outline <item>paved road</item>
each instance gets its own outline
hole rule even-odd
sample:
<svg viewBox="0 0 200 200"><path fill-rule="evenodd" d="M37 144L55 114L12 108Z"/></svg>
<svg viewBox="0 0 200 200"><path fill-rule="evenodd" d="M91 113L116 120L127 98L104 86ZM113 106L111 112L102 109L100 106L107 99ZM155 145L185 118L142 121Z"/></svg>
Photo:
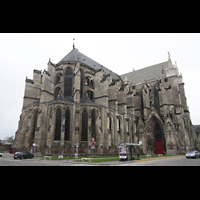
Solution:
<svg viewBox="0 0 200 200"><path fill-rule="evenodd" d="M195 158L190 159L186 159L185 156L180 156L176 157L172 157L164 158L166 157L160 158L150 159L135 161L132 163L123 164L122 166L200 166L200 160L199 158L193 159Z"/></svg>
<svg viewBox="0 0 200 200"><path fill-rule="evenodd" d="M13 158L13 154L6 153L2 153L4 154L4 157L0 157L0 166L84 166L89 164L78 164L67 161L61 161L43 160L38 159L40 158L28 159L15 159Z"/></svg>
<svg viewBox="0 0 200 200"><path fill-rule="evenodd" d="M98 163L73 163L71 159L71 161L62 160L64 161L41 160L39 158L29 159L21 159L14 160L13 158L13 154L5 153L4 152L4 157L0 157L0 166L102 166L131 166L200 166L200 159L186 159L185 156L169 157L164 157L148 159L137 160L133 161L123 162L116 161L112 162Z"/></svg>

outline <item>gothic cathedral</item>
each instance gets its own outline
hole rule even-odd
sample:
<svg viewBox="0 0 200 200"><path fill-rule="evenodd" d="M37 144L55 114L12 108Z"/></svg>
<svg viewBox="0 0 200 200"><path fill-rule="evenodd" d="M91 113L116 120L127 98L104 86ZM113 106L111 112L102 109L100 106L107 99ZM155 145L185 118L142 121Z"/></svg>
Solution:
<svg viewBox="0 0 200 200"><path fill-rule="evenodd" d="M184 153L190 149L199 149L199 143L191 121L184 90L184 84L182 80L182 76L178 71L176 63L173 66L169 52L168 61L127 73L128 74L118 75L80 52L73 45L73 49L59 62L56 65L49 60L48 65L48 70L41 71L34 69L33 74L33 79L26 78L26 83L22 111L15 136L13 147L18 148L25 148L32 147L34 142L39 150L45 147L50 149L54 147L74 148L77 143L88 152L91 145L91 138L95 137L95 145L96 149L117 149L120 142L133 143L137 143L142 140L141 152L145 154L159 154L157 153L172 154Z"/></svg>

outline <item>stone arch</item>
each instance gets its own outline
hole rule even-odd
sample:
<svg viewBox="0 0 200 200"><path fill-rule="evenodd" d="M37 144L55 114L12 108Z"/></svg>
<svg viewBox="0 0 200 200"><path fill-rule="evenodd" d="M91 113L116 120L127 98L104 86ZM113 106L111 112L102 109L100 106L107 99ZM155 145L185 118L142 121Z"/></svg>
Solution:
<svg viewBox="0 0 200 200"><path fill-rule="evenodd" d="M152 153L156 154L157 150L157 146L155 145L163 145L163 153L167 152L166 151L166 143L164 131L163 127L164 125L162 120L158 114L157 111L155 111L151 113L149 119L148 119L145 127L146 131L147 138L146 141L146 150L151 152Z"/></svg>

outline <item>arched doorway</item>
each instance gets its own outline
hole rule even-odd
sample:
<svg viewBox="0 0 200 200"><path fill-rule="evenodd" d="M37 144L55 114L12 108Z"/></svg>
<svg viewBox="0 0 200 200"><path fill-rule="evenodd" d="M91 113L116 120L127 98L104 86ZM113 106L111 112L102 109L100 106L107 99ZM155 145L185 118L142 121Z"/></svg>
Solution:
<svg viewBox="0 0 200 200"><path fill-rule="evenodd" d="M154 128L155 145L156 153L157 154L164 154L163 147L163 138L164 140L163 136L163 132L161 128L158 123L157 123Z"/></svg>

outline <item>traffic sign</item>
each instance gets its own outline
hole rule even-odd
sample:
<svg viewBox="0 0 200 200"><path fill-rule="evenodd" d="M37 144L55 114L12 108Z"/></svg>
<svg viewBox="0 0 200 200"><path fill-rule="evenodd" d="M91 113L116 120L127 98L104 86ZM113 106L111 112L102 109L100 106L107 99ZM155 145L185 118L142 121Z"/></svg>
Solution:
<svg viewBox="0 0 200 200"><path fill-rule="evenodd" d="M95 145L94 141L95 141L94 137L92 137L92 147L96 146Z"/></svg>

